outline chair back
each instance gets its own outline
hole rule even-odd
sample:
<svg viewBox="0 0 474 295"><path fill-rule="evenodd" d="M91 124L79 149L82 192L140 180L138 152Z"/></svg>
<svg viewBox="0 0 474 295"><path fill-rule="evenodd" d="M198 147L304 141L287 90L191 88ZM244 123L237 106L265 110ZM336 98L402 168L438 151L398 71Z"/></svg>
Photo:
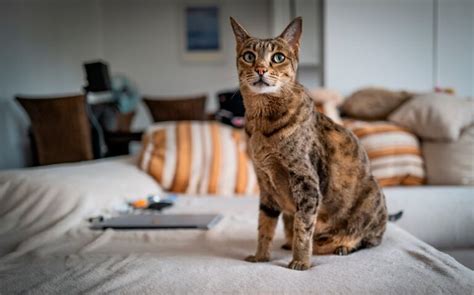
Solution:
<svg viewBox="0 0 474 295"><path fill-rule="evenodd" d="M52 97L32 97L16 96L17 100L29 116L31 123L31 129L36 149L36 155L35 155L39 165L44 165L68 162L74 162L93 159L93 155L91 133L91 127L88 119L86 103L86 99L84 95L72 95L74 96Z"/></svg>

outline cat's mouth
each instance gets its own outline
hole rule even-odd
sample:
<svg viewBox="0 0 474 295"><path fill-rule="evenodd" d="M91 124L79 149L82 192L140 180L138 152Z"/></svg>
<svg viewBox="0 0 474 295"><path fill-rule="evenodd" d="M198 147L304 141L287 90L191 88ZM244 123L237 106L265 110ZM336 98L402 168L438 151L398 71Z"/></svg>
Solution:
<svg viewBox="0 0 474 295"><path fill-rule="evenodd" d="M264 80L263 81L263 77L260 77L258 81L257 79L257 81L253 83L253 86L272 86Z"/></svg>

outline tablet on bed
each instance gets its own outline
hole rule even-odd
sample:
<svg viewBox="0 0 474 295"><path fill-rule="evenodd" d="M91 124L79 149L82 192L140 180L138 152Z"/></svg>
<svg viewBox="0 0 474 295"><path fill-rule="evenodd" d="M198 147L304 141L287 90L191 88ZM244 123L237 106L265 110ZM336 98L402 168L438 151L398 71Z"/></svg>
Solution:
<svg viewBox="0 0 474 295"><path fill-rule="evenodd" d="M197 229L202 229L206 230L211 228L217 224L223 216L215 214L148 214L146 215L124 215L120 216L93 222L91 226L92 229L104 229L108 228L121 229Z"/></svg>

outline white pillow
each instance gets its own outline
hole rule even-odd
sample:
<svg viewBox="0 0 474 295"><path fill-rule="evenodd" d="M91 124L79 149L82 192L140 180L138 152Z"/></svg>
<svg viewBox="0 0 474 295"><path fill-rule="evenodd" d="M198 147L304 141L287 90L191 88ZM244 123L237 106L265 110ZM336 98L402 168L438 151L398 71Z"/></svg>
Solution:
<svg viewBox="0 0 474 295"><path fill-rule="evenodd" d="M428 184L441 185L474 185L474 124L464 129L459 140L454 142L433 142L427 141L423 143L422 147L427 173L427 180Z"/></svg>
<svg viewBox="0 0 474 295"><path fill-rule="evenodd" d="M447 141L454 141L458 139L463 128L474 123L474 101L470 99L464 99L445 94L437 94L433 93L416 96L405 103L389 116L389 120L411 130L420 137L424 139Z"/></svg>

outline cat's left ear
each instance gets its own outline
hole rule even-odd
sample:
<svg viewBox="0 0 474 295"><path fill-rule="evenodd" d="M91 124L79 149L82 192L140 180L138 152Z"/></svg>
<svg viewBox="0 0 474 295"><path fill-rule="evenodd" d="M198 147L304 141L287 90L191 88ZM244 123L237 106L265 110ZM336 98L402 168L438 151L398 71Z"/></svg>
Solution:
<svg viewBox="0 0 474 295"><path fill-rule="evenodd" d="M238 45L247 39L251 37L250 36L247 32L234 18L230 17L230 20L233 31L237 42Z"/></svg>
<svg viewBox="0 0 474 295"><path fill-rule="evenodd" d="M302 19L301 17L297 17L289 24L281 34L282 35L278 36L286 40L296 53L297 52L298 52L300 44L300 39L302 32Z"/></svg>

